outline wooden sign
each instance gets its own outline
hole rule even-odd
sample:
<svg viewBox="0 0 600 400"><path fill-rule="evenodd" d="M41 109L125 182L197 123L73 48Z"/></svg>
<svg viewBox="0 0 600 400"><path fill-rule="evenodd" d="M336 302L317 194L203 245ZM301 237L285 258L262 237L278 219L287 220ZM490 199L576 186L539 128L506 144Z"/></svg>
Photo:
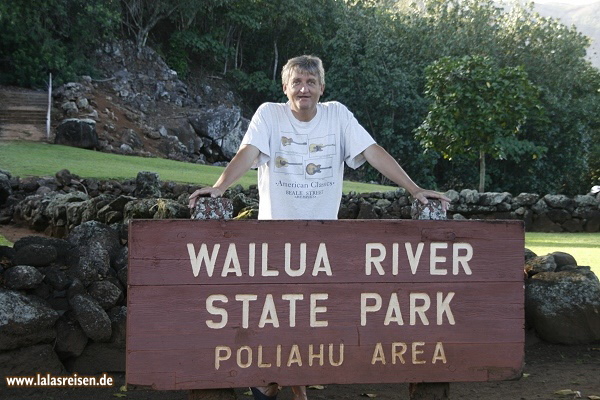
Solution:
<svg viewBox="0 0 600 400"><path fill-rule="evenodd" d="M366 383L485 381L519 378L524 358L524 233L521 221L429 221L383 220L298 221L132 220L129 229L128 303L126 383L162 389L199 389L255 386L275 382L284 385Z"/></svg>

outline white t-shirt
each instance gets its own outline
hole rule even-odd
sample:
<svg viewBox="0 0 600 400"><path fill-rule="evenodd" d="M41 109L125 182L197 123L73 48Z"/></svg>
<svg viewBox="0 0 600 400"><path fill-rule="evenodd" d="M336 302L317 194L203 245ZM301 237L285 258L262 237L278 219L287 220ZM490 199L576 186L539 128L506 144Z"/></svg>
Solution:
<svg viewBox="0 0 600 400"><path fill-rule="evenodd" d="M260 106L253 117L241 145L249 144L259 148L260 154L253 168L258 166L259 210L258 219L337 219L342 193L344 162L351 168L357 168L365 162L362 152L375 142L371 136L358 122L351 112L339 102L326 102L317 104L317 113L310 122L302 122L295 118L288 103L266 103Z"/></svg>

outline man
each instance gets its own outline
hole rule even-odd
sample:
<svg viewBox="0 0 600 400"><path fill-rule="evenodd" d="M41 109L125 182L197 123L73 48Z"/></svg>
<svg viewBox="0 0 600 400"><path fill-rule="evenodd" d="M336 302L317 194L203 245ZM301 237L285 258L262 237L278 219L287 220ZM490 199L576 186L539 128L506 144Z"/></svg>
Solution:
<svg viewBox="0 0 600 400"><path fill-rule="evenodd" d="M287 103L266 103L260 106L253 117L237 153L213 186L197 190L189 196L189 206L193 209L199 196L219 197L252 166L258 167L259 207L258 219L337 219L342 193L344 163L353 168L357 168L367 161L387 178L404 188L415 198L427 205L429 198L441 200L444 208L450 200L441 193L423 189L416 185L388 152L379 146L345 106L338 102L319 103L325 88L325 76L321 59L305 55L288 60L282 71L283 91L289 99ZM279 388L275 383L263 388L252 388L257 400L274 399ZM306 400L305 387L293 387L294 400Z"/></svg>

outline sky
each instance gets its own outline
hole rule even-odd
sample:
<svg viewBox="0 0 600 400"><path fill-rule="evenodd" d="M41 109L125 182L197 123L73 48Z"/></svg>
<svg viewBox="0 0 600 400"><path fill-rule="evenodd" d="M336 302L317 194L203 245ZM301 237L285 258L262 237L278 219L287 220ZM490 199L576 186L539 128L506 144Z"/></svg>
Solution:
<svg viewBox="0 0 600 400"><path fill-rule="evenodd" d="M534 3L544 4L553 3L561 3L577 5L582 5L595 3L599 3L600 1L600 0L533 0Z"/></svg>

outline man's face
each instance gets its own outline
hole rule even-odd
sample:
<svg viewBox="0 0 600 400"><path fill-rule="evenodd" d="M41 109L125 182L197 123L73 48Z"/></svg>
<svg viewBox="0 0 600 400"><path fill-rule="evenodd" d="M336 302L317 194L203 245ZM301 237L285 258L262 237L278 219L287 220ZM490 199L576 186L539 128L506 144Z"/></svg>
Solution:
<svg viewBox="0 0 600 400"><path fill-rule="evenodd" d="M295 70L291 74L288 82L283 84L283 90L290 102L291 108L295 116L301 120L310 120L316 113L316 107L319 100L324 91L324 85L321 85L317 76L311 74L299 72Z"/></svg>

